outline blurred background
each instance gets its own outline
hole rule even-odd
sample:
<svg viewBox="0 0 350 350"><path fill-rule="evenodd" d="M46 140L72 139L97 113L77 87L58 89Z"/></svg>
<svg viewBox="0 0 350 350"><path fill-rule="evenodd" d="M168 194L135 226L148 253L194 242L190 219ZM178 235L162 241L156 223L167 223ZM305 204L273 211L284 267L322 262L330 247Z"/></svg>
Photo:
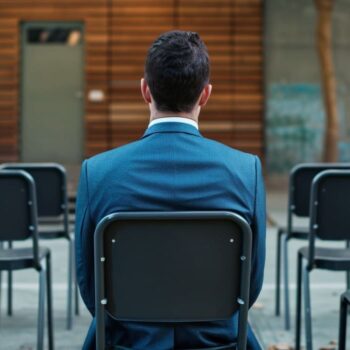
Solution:
<svg viewBox="0 0 350 350"><path fill-rule="evenodd" d="M286 174L293 165L299 162L323 160L323 144L326 121L322 85L322 69L319 58L316 31L318 14L315 1L292 0L196 0L192 1L172 0L61 0L12 1L0 0L0 161L58 161L67 164L79 164L84 158L131 141L141 136L148 122L148 111L140 97L139 81L143 74L144 57L151 42L162 32L176 28L197 31L207 44L212 62L211 80L214 88L211 100L201 117L201 129L204 135L243 150L257 154L264 159L267 174ZM348 68L349 46L349 0L327 1L323 3L332 3L332 24L331 52L336 80L336 103L339 132L337 144L339 161L346 161L350 158L349 123L349 72Z"/></svg>
<svg viewBox="0 0 350 350"><path fill-rule="evenodd" d="M268 251L265 283L262 295L251 314L251 320L264 349L293 349L294 330L286 330L281 317L274 316L275 233L278 226L286 223L288 174L294 165L306 162L350 162L350 156L350 0L80 0L0 0L0 162L59 162L68 169L69 194L74 197L81 162L85 158L140 138L148 124L149 112L141 97L140 84L146 52L153 40L162 32L178 29L198 32L207 45L212 62L211 81L213 88L212 97L200 117L200 129L203 135L244 151L256 154L262 158L268 191ZM314 290L316 346L321 349L336 349L339 295L345 288L344 276L317 272L311 286ZM35 347L35 316L29 306L36 303L36 286L19 272L14 285L19 307L12 317L1 316L0 333L0 349L30 349ZM73 334L64 329L65 271L59 264L62 259L60 243L50 243L54 254L53 266L59 266L54 282L57 349L80 349L90 318L86 311L76 318ZM295 264L293 259L290 280L295 281ZM290 256L295 256L299 243L291 248ZM291 299L294 314L294 293Z"/></svg>
<svg viewBox="0 0 350 350"><path fill-rule="evenodd" d="M215 138L231 145L264 156L264 54L264 7L261 1L236 1L112 0L108 1L96 0L31 1L27 0L6 1L0 1L0 58L1 134L0 161L39 161L54 160L66 163L80 163L83 158L129 142L141 136L148 123L149 112L140 95L140 79L143 75L144 60L148 47L159 34L176 28L197 31L207 44L212 62L212 73L211 78L214 88L212 99L201 117L201 129L206 136ZM274 17L280 18L277 12L268 19L278 26ZM268 40L274 43L279 38L268 34Z"/></svg>

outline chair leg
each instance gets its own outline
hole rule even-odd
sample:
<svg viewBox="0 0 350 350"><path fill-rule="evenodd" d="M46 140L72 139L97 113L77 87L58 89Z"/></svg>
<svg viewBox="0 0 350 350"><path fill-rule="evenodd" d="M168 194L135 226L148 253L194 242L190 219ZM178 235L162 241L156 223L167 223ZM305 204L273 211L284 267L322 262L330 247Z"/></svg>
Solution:
<svg viewBox="0 0 350 350"><path fill-rule="evenodd" d="M12 316L13 312L13 284L12 286L13 280L13 272L10 270L8 270L8 277L7 302L8 302L7 307L7 314L8 316ZM9 241L8 244L8 249L12 249L12 242Z"/></svg>
<svg viewBox="0 0 350 350"><path fill-rule="evenodd" d="M8 280L7 297L7 314L8 316L12 316L13 312L13 302L12 298L13 292L12 284L13 278L12 271L10 270L8 270Z"/></svg>
<svg viewBox="0 0 350 350"><path fill-rule="evenodd" d="M1 314L1 308L2 294L2 273L0 270L0 316Z"/></svg>
<svg viewBox="0 0 350 350"><path fill-rule="evenodd" d="M79 297L79 293L77 281L77 277L75 261L75 257L74 248L73 251L73 270L74 282L73 280L74 285L75 309L75 314L76 316L80 315L80 310ZM73 245L74 247L74 244Z"/></svg>
<svg viewBox="0 0 350 350"><path fill-rule="evenodd" d="M289 301L290 303L289 296L289 277L288 250L288 242L289 238L287 234L285 234L283 241L283 253L284 265L284 294L285 314L285 328L286 330L290 330L290 308Z"/></svg>
<svg viewBox="0 0 350 350"><path fill-rule="evenodd" d="M341 298L340 307L340 315L339 334L339 350L346 350L346 336L347 322L347 318L348 304L346 299L342 296Z"/></svg>
<svg viewBox="0 0 350 350"><path fill-rule="evenodd" d="M297 261L297 285L296 304L296 308L295 337L295 350L300 350L301 348L301 323L302 319L301 315L302 305L302 275L303 259L302 255L298 252Z"/></svg>
<svg viewBox="0 0 350 350"><path fill-rule="evenodd" d="M306 346L306 350L312 350L312 319L311 308L310 289L309 272L307 268L308 267L304 267L303 275L304 283L303 281L304 287L304 298L305 304L304 302L305 318L305 328Z"/></svg>
<svg viewBox="0 0 350 350"><path fill-rule="evenodd" d="M73 309L72 305L73 283L73 243L71 239L69 239L68 242L68 271L67 292L68 293L67 300L67 323L66 327L68 331L72 329Z"/></svg>
<svg viewBox="0 0 350 350"><path fill-rule="evenodd" d="M75 315L78 316L80 315L80 309L79 292L78 287L76 279L76 275L75 277L75 293L74 291L75 295Z"/></svg>
<svg viewBox="0 0 350 350"><path fill-rule="evenodd" d="M350 271L346 271L346 284L347 288L345 289L349 290L350 288ZM349 250L350 246L350 241L346 241L346 248L348 248Z"/></svg>
<svg viewBox="0 0 350 350"><path fill-rule="evenodd" d="M282 229L278 229L277 234L277 244L276 265L276 279L275 300L275 315L278 316L280 315L280 298L281 278L281 242L282 236L284 233Z"/></svg>
<svg viewBox="0 0 350 350"><path fill-rule="evenodd" d="M45 283L46 277L45 273L46 273L44 269L43 269L39 271L39 290L38 311L38 315L37 336L37 350L43 350L44 348L44 338L45 316Z"/></svg>
<svg viewBox="0 0 350 350"><path fill-rule="evenodd" d="M2 271L0 271L0 315L1 317L1 313L2 297ZM0 249L3 249L3 243L1 240L0 245Z"/></svg>
<svg viewBox="0 0 350 350"><path fill-rule="evenodd" d="M76 268L75 261L75 260L74 239L72 239L73 250L72 255L72 271L73 275L74 293L74 300L75 310L75 314L77 317L80 313L79 300L79 292L77 282Z"/></svg>
<svg viewBox="0 0 350 350"><path fill-rule="evenodd" d="M48 329L48 349L50 350L54 350L54 336L53 332L54 328L53 321L53 309L52 302L53 304L52 293L52 288L51 267L51 255L49 252L46 258L46 283L47 303L47 307Z"/></svg>

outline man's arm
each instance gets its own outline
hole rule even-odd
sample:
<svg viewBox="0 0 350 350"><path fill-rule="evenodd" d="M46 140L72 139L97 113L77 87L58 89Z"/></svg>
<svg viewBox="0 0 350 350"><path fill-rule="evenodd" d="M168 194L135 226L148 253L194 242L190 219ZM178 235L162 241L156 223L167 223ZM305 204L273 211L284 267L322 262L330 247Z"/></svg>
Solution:
<svg viewBox="0 0 350 350"><path fill-rule="evenodd" d="M252 225L253 240L252 249L251 281L250 288L250 296L249 305L252 306L257 299L262 287L264 274L265 257L266 225L266 206L264 182L262 172L261 164L259 158L255 156L256 181L255 192L254 213Z"/></svg>
<svg viewBox="0 0 350 350"><path fill-rule="evenodd" d="M91 218L89 203L89 193L87 177L87 161L83 161L77 194L76 213L75 238L76 265L77 271L77 278L82 298L90 313L94 316L95 312L94 272L94 236L95 226Z"/></svg>

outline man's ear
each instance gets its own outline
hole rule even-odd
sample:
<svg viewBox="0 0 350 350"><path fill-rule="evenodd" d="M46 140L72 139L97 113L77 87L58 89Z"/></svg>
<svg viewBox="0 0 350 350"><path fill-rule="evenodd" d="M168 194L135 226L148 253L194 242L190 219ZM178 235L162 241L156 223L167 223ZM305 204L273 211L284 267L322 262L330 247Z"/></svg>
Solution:
<svg viewBox="0 0 350 350"><path fill-rule="evenodd" d="M199 101L199 106L202 107L206 105L207 101L208 101L211 94L212 89L212 85L211 84L207 84L204 88L201 94Z"/></svg>
<svg viewBox="0 0 350 350"><path fill-rule="evenodd" d="M145 102L148 104L150 104L152 100L151 99L151 95L149 87L145 79L143 78L141 78L141 93Z"/></svg>

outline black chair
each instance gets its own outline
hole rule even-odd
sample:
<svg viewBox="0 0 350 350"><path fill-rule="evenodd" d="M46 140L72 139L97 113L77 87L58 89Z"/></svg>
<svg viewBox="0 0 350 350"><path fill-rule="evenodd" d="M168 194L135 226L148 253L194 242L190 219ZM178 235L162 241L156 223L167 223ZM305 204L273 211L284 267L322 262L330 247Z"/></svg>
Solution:
<svg viewBox="0 0 350 350"><path fill-rule="evenodd" d="M310 212L309 204L310 200L310 194L312 181L316 175L323 171L332 169L339 170L345 170L350 169L350 164L332 163L304 163L296 166L291 170L289 178L288 203L287 216L287 227L282 227L278 228L277 235L276 273L275 306L275 315L280 316L280 299L281 277L281 263L284 269L283 274L285 317L285 329L290 330L290 311L289 300L290 300L288 268L288 242L292 239L307 240L309 236L309 231L308 227L296 227L294 223L294 218L309 218ZM350 288L349 278L347 282Z"/></svg>
<svg viewBox="0 0 350 350"><path fill-rule="evenodd" d="M239 310L238 345L232 344L219 349L246 349L247 323L249 296L252 233L246 221L236 214L227 212L132 212L107 215L98 225L95 232L95 278L96 344L98 350L105 349L105 313L117 320L152 322L196 322L228 319Z"/></svg>
<svg viewBox="0 0 350 350"><path fill-rule="evenodd" d="M66 239L68 243L68 268L67 325L67 329L72 329L73 309L72 296L73 292L74 276L74 244L69 229L67 186L66 172L64 167L55 163L11 163L7 164L3 164L0 169L19 170L23 170L29 173L33 178L36 184L36 192L38 205L39 229L39 239ZM12 315L12 274L10 271L8 285L8 314Z"/></svg>
<svg viewBox="0 0 350 350"><path fill-rule="evenodd" d="M348 291L344 293L341 295L340 310L339 334L339 350L346 350L346 340L347 326L347 322L348 306L350 303L350 292L348 289Z"/></svg>
<svg viewBox="0 0 350 350"><path fill-rule="evenodd" d="M52 301L51 270L51 257L49 248L39 247L38 240L37 207L35 185L33 178L27 173L22 171L0 171L0 241L5 242L22 241L31 238L33 243L32 248L16 248L6 249L0 248L0 271L10 271L22 269L33 268L39 272L39 303L38 320L37 343L37 349L40 350L44 349L45 308L45 293L47 301L48 333L48 344L50 350L54 349L53 328ZM44 260L47 264L42 264Z"/></svg>
<svg viewBox="0 0 350 350"><path fill-rule="evenodd" d="M315 247L316 238L331 241L346 241L350 239L350 222L349 218L350 198L350 170L329 170L320 173L314 179L312 183L310 206L310 222L309 245L299 249L298 254L297 277L297 297L296 320L296 350L300 350L301 332L302 284L304 287L304 301L306 348L308 350L312 350L312 333L311 310L309 279L309 273L315 269L324 269L336 271L350 271L350 248L331 248Z"/></svg>

